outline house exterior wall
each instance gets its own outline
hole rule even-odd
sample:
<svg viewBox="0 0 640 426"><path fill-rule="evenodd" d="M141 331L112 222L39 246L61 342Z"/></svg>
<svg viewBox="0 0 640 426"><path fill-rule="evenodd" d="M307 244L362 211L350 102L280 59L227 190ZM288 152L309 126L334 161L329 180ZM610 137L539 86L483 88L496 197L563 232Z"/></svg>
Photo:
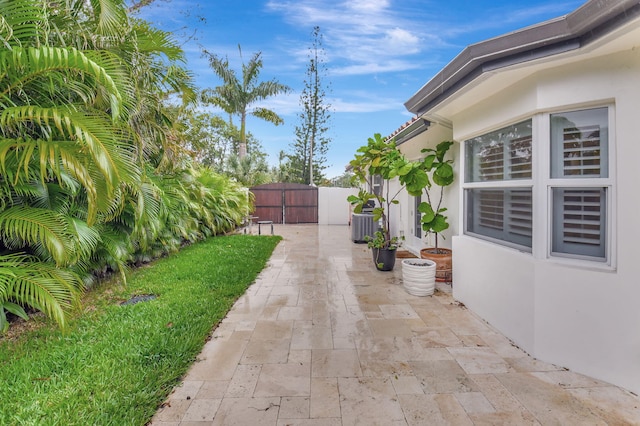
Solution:
<svg viewBox="0 0 640 426"><path fill-rule="evenodd" d="M419 256L421 248L432 247L435 243L433 236L424 236L424 232L422 232L423 237L418 239L415 235L415 198L405 191L399 196L401 207L398 213L401 219L398 225L398 232L405 236L404 248ZM433 123L429 130L398 146L408 160L420 160L426 156L420 151L425 148L435 148L437 144L443 141L453 139L451 126L438 123ZM459 192L458 186L455 182L444 190L443 207L447 207L446 215L451 227L441 234L444 238L439 238L439 246L451 248L452 236L458 234L459 212L458 204ZM450 149L446 158L454 160L453 166L456 180L459 179L460 163L459 159L460 149L459 143L455 143ZM423 194L422 201L427 200Z"/></svg>
<svg viewBox="0 0 640 426"><path fill-rule="evenodd" d="M453 237L454 297L490 323L532 356L640 393L640 307L640 264L635 255L635 247L640 239L638 216L640 209L639 183L640 133L636 127L640 122L640 50L632 49L600 57L547 64L534 74L497 93L486 91L483 100L451 116L455 141L462 141L539 113L612 104L614 117L610 134L610 154L614 160L610 172L615 179L609 213L611 223L611 265L549 257L547 244L549 228L546 212L534 209L534 246L531 254L463 235L462 190L458 194L460 213L457 218L458 236Z"/></svg>

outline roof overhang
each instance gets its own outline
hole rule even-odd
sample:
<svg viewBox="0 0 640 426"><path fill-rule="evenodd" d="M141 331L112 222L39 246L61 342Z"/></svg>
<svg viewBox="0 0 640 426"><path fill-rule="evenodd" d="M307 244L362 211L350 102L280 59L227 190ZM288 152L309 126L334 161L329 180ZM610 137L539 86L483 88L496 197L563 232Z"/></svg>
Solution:
<svg viewBox="0 0 640 426"><path fill-rule="evenodd" d="M467 47L404 104L407 109L418 116L425 114L482 75L498 69L576 50L587 45L640 16L640 0L592 0L570 14L472 45ZM395 138L406 132L404 128ZM405 137L403 141L420 133Z"/></svg>
<svg viewBox="0 0 640 426"><path fill-rule="evenodd" d="M402 129L392 136L395 138L396 145L399 145L416 136L428 130L432 123L431 121L424 117L418 117L407 126Z"/></svg>

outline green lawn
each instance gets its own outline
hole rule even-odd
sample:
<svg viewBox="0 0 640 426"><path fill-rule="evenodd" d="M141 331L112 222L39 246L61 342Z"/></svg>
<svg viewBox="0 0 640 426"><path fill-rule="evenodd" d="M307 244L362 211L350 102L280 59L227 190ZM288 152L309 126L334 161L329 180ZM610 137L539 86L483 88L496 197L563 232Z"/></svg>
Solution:
<svg viewBox="0 0 640 426"><path fill-rule="evenodd" d="M199 353L211 331L226 314L237 298L242 295L265 265L281 237L233 235L212 238L131 272L126 286L113 283L102 285L88 296L84 306L84 313L72 320L69 329L63 333L47 324L33 331L23 333L17 340L0 339L0 425L145 425ZM120 305L132 295L157 294L156 300L130 305Z"/></svg>

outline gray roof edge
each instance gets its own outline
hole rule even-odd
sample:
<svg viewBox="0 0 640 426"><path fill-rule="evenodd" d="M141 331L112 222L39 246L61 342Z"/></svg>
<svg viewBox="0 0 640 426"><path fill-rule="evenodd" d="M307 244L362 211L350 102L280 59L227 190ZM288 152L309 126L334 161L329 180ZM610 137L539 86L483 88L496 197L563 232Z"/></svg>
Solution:
<svg viewBox="0 0 640 426"><path fill-rule="evenodd" d="M640 0L592 0L567 15L553 19L468 46L409 99L404 105L410 112L420 115L441 102L487 70L524 62L576 49L597 39L640 15Z"/></svg>

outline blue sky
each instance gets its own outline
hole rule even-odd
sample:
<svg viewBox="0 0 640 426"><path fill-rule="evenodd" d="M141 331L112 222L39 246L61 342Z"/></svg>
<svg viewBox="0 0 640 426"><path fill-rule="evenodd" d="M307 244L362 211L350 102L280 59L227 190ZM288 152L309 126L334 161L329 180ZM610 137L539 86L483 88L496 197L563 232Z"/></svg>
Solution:
<svg viewBox="0 0 640 426"><path fill-rule="evenodd" d="M261 80L275 79L293 88L292 93L270 99L261 105L274 110L285 120L285 124L277 127L254 118L248 118L247 127L261 142L272 164L276 164L278 153L288 149L294 138L294 128L299 122L299 96L304 83L313 26L319 26L323 35L328 71L325 81L331 84L326 100L332 107L331 129L328 134L332 139L328 157L327 177L340 175L357 150L373 133L390 134L413 116L402 105L430 79L468 45L569 13L584 4L584 0L479 1L475 0L347 0L343 1L313 0L158 0L144 9L140 15L162 29L173 32L187 54L187 66L192 72L199 87L215 87L220 83L201 54L202 48L229 58L231 66L240 72L239 44L246 60L256 51L262 52L264 66L261 72Z"/></svg>

